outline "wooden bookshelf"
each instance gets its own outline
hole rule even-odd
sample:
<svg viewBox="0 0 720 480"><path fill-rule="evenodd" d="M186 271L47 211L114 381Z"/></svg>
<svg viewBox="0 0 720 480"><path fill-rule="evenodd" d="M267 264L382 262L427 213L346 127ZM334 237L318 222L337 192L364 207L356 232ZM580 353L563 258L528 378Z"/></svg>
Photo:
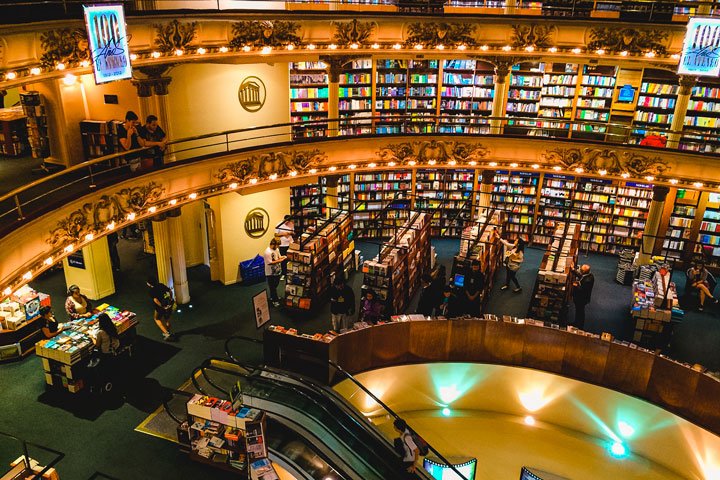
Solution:
<svg viewBox="0 0 720 480"><path fill-rule="evenodd" d="M120 146L117 134L117 127L123 123L116 121L94 120L84 120L80 122L80 130L82 141L85 160L88 160L116 153L120 151Z"/></svg>
<svg viewBox="0 0 720 480"><path fill-rule="evenodd" d="M490 116L492 111L492 105L494 94L494 73L492 64L474 60L444 60L442 66L442 86L440 90L440 110L445 118L441 119L439 133L489 133L489 125L486 120L470 118L475 115L484 116ZM447 119L443 125L441 121Z"/></svg>
<svg viewBox="0 0 720 480"><path fill-rule="evenodd" d="M408 60L408 69L407 108L406 113L413 115L406 127L406 133L435 133L437 121L434 117L438 114L439 60Z"/></svg>
<svg viewBox="0 0 720 480"><path fill-rule="evenodd" d="M358 59L350 62L343 67L343 71L340 77L339 96L339 117L345 119L360 119L373 116L373 59ZM340 130L340 135L355 135L372 133L372 125L368 122L367 124L358 125L342 124Z"/></svg>
<svg viewBox="0 0 720 480"><path fill-rule="evenodd" d="M412 190L412 171L401 171L355 173L354 178L354 187L352 204L354 212L353 221L358 236L366 238L387 238L394 235L398 227L402 226L408 218L411 206L411 200L409 194Z"/></svg>
<svg viewBox="0 0 720 480"><path fill-rule="evenodd" d="M643 75L638 101L632 123L632 129L629 143L638 144L647 135L659 130L665 131L670 130L679 88L678 83L678 77L674 73L661 70L645 69Z"/></svg>
<svg viewBox="0 0 720 480"><path fill-rule="evenodd" d="M672 211L668 221L668 225L663 244L663 251L667 257L680 260L684 260L690 244L692 240L692 232L696 225L696 217L698 213L699 203L700 197L699 192L690 190L678 189L676 194Z"/></svg>
<svg viewBox="0 0 720 480"><path fill-rule="evenodd" d="M541 63L523 62L512 66L506 113L510 117L525 117L534 118L538 116L545 64ZM508 120L508 124L505 128L505 132L509 134L525 134L531 131L537 125L536 121Z"/></svg>
<svg viewBox="0 0 720 480"><path fill-rule="evenodd" d="M298 186L291 187L290 192L290 213L292 216L297 234L304 232L309 227L314 226L317 219L325 216L324 178L320 178L318 182L313 182Z"/></svg>
<svg viewBox="0 0 720 480"><path fill-rule="evenodd" d="M587 251L604 252L608 244L608 236L613 224L613 206L616 202L617 187L612 180L578 177L572 199L572 209L568 218L574 221L582 222L585 227L580 234L581 248Z"/></svg>
<svg viewBox="0 0 720 480"><path fill-rule="evenodd" d="M24 113L26 117L27 136L33 158L45 158L50 156L50 149L47 114L44 102L40 93L36 91L20 92L20 102Z"/></svg>
<svg viewBox="0 0 720 480"><path fill-rule="evenodd" d="M12 108L0 109L0 155L14 157L20 156L24 154L27 148L27 139L26 118L21 108Z"/></svg>
<svg viewBox="0 0 720 480"><path fill-rule="evenodd" d="M290 62L290 114L292 123L328 120L328 100L329 96L328 85L328 77L325 64L321 62ZM292 129L294 138L321 137L326 136L327 122L310 125L294 125Z"/></svg>
<svg viewBox="0 0 720 480"><path fill-rule="evenodd" d="M387 117L377 121L375 133L386 134L401 133L401 123L390 118L394 115L405 115L407 108L407 86L408 81L407 74L408 64L406 60L378 59L376 63L375 108L375 115Z"/></svg>
<svg viewBox="0 0 720 480"><path fill-rule="evenodd" d="M580 89L577 97L575 119L602 123L606 123L609 121L617 70L616 66L583 65ZM582 124L573 126L572 138L604 140L607 132L607 127L603 125Z"/></svg>
<svg viewBox="0 0 720 480"><path fill-rule="evenodd" d="M652 185L633 182L623 182L617 189L616 201L614 205L612 229L608 233L605 253L617 253L626 248L639 249L652 197Z"/></svg>
<svg viewBox="0 0 720 480"><path fill-rule="evenodd" d="M699 226L699 230L697 238L697 243L695 247L695 252L703 255L707 265L711 267L720 267L720 194L714 193L709 193L707 199L701 222Z"/></svg>
<svg viewBox="0 0 720 480"><path fill-rule="evenodd" d="M553 137L569 137L570 125L567 121L572 120L572 113L576 95L578 80L578 65L566 63L552 63L546 65L545 74L543 75L541 97L539 105L538 118L544 120L537 125L542 128L534 131L534 135Z"/></svg>
<svg viewBox="0 0 720 480"><path fill-rule="evenodd" d="M530 172L519 172L497 171L494 179L491 199L492 205L505 212L506 223L504 229L509 239L513 239L522 234L529 240L532 235L535 219L535 206L537 201L538 187L540 178L539 174Z"/></svg>
<svg viewBox="0 0 720 480"><path fill-rule="evenodd" d="M544 174L542 182L541 193L537 206L537 218L533 238L532 236L533 243L543 245L549 244L556 229L559 224L564 222L569 216L575 185L575 177L571 176L555 174Z"/></svg>
<svg viewBox="0 0 720 480"><path fill-rule="evenodd" d="M470 220L472 212L473 194L475 182L475 170L459 169L422 169L417 171L415 181L415 210L431 213L431 235L437 237L460 237L465 224Z"/></svg>
<svg viewBox="0 0 720 480"><path fill-rule="evenodd" d="M685 119L684 133L679 148L686 150L709 152L717 152L720 148L720 100L720 86L699 80L697 85L692 89L692 93ZM698 135L690 135L695 131Z"/></svg>

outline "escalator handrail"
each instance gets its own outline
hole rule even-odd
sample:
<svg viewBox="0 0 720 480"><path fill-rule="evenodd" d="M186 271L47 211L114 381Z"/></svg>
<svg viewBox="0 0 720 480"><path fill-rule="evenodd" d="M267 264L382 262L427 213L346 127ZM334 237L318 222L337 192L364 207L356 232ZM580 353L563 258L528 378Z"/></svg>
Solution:
<svg viewBox="0 0 720 480"><path fill-rule="evenodd" d="M396 413L378 397L374 394L352 375L332 360L328 360L328 364L338 371L340 373L368 395L393 417L398 420L402 420L411 434L420 437L420 435L413 429L409 425L405 420ZM437 457L455 472L461 480L468 480L460 471L437 450L433 447L430 443L426 442L429 450L433 452Z"/></svg>
<svg viewBox="0 0 720 480"><path fill-rule="evenodd" d="M235 358L230 352L229 345L231 341L236 340L242 340L263 345L264 343L263 341L258 339L241 335L233 335L226 339L224 346L225 348L225 354L234 362L241 365L241 366L245 366L243 362Z"/></svg>

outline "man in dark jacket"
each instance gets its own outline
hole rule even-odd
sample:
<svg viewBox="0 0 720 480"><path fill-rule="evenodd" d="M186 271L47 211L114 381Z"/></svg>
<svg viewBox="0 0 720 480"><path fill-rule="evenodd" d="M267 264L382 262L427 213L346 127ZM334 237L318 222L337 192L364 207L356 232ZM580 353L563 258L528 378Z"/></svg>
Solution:
<svg viewBox="0 0 720 480"><path fill-rule="evenodd" d="M422 287L417 309L417 313L427 316L431 316L435 307L436 307L439 302L439 298L440 294L437 290L432 278L429 274L424 274L421 278Z"/></svg>
<svg viewBox="0 0 720 480"><path fill-rule="evenodd" d="M585 306L591 301L591 295L594 284L594 276L590 271L590 266L585 264L573 272L575 278L573 282L573 299L575 306L575 313L574 326L580 329L584 329L585 317Z"/></svg>
<svg viewBox="0 0 720 480"><path fill-rule="evenodd" d="M349 320L355 311L355 296L353 291L344 281L341 275L337 275L330 290L331 314L332 329L337 331L349 328Z"/></svg>

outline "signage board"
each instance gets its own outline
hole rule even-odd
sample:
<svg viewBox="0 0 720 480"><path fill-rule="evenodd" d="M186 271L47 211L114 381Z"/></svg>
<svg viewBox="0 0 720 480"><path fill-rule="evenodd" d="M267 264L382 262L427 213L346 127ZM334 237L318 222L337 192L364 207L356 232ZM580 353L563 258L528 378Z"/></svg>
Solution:
<svg viewBox="0 0 720 480"><path fill-rule="evenodd" d="M92 61L95 83L99 84L131 78L132 74L127 33L123 5L89 5L84 7L84 15L88 38L88 44Z"/></svg>
<svg viewBox="0 0 720 480"><path fill-rule="evenodd" d="M703 18L693 17L688 22L682 52L677 73L682 74L704 76L718 76L720 72L720 18Z"/></svg>
<svg viewBox="0 0 720 480"><path fill-rule="evenodd" d="M270 322L270 310L269 308L267 291L265 289L252 297L252 301L254 314L255 312L256 325L258 329L262 327L265 323Z"/></svg>

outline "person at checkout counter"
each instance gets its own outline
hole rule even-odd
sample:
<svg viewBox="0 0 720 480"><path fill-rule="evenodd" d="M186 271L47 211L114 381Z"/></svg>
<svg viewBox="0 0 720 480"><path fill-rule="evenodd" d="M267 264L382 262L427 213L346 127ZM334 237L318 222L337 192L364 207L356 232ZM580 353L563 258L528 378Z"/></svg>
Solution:
<svg viewBox="0 0 720 480"><path fill-rule="evenodd" d="M65 309L71 321L82 318L87 318L93 315L93 308L91 302L85 295L81 293L80 288L76 285L71 285L68 289L66 302L65 303Z"/></svg>
<svg viewBox="0 0 720 480"><path fill-rule="evenodd" d="M51 307L47 306L43 306L39 311L40 315L41 326L41 330L44 338L49 339L54 337L60 333L63 329L63 325L57 322L52 311Z"/></svg>

